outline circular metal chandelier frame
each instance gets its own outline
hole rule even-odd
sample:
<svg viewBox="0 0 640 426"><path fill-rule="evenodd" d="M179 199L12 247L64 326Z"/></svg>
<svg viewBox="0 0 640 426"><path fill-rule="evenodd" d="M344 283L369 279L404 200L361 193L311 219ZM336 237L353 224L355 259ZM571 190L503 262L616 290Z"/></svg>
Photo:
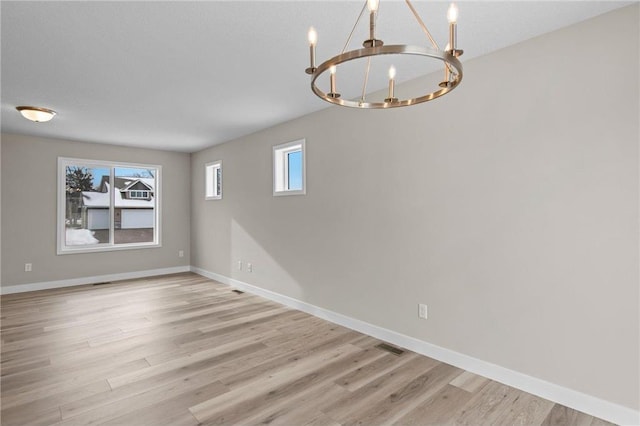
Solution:
<svg viewBox="0 0 640 426"><path fill-rule="evenodd" d="M405 45L384 45L375 47L370 47L349 51L335 56L320 64L314 71L312 75L311 86L312 91L319 97L328 102L338 105L357 108L382 109L408 106L430 101L448 93L459 85L463 76L463 68L461 62L452 54L448 52L419 46ZM320 75L329 70L332 66L336 66L342 63L363 58L386 54L393 55L416 55L444 61L445 67L449 66L456 70L452 74L453 78L446 85L438 90L417 97L387 102L366 102L362 100L350 100L332 96L318 88L316 81Z"/></svg>

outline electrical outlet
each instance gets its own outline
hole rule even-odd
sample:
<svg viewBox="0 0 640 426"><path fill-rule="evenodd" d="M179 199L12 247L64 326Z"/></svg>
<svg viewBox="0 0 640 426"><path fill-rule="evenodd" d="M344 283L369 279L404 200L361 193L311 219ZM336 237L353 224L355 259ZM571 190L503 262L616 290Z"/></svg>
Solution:
<svg viewBox="0 0 640 426"><path fill-rule="evenodd" d="M419 318L423 319L427 319L428 317L428 312L427 305L425 304L419 304Z"/></svg>
<svg viewBox="0 0 640 426"><path fill-rule="evenodd" d="M251 263L247 263L247 271L251 273L252 271L252 265Z"/></svg>
<svg viewBox="0 0 640 426"><path fill-rule="evenodd" d="M179 250L178 253L178 257L183 258L184 256L184 250Z"/></svg>
<svg viewBox="0 0 640 426"><path fill-rule="evenodd" d="M240 260L238 261L237 262L237 269L241 271L242 269L242 261Z"/></svg>
<svg viewBox="0 0 640 426"><path fill-rule="evenodd" d="M32 263L25 263L25 264L24 268L25 272L31 272L32 270Z"/></svg>

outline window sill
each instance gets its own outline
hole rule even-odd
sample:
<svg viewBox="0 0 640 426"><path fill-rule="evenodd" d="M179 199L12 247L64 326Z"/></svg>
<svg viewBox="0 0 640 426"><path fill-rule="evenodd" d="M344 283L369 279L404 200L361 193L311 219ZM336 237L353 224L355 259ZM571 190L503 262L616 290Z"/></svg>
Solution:
<svg viewBox="0 0 640 426"><path fill-rule="evenodd" d="M79 254L88 253L103 252L127 250L143 249L158 248L162 247L162 243L149 242L151 243L136 243L112 245L107 245L99 244L88 246L76 246L61 248L57 248L57 255Z"/></svg>
<svg viewBox="0 0 640 426"><path fill-rule="evenodd" d="M286 191L274 191L273 194L274 197L282 196L301 195L306 195L306 190L290 190Z"/></svg>

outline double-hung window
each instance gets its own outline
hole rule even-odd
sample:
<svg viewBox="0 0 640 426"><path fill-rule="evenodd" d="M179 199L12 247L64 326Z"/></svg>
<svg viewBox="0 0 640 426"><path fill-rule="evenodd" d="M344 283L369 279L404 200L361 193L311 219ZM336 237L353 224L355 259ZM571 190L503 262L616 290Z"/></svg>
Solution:
<svg viewBox="0 0 640 426"><path fill-rule="evenodd" d="M66 158L58 158L58 182L57 254L64 254L139 248L160 246L160 222L161 166L155 165Z"/></svg>
<svg viewBox="0 0 640 426"><path fill-rule="evenodd" d="M273 149L273 163L274 181L273 196L290 195L301 195L306 193L305 149L305 139L300 140L274 146Z"/></svg>

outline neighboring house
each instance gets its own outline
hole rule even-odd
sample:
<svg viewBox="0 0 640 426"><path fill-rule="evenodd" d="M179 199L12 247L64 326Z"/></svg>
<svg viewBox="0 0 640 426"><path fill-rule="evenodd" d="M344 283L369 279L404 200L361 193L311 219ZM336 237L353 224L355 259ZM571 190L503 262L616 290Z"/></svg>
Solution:
<svg viewBox="0 0 640 426"><path fill-rule="evenodd" d="M114 184L115 188L114 195L115 199L114 224L115 229L153 228L155 219L154 208L154 185L155 179L151 178L127 177L114 177ZM82 211L83 223L87 224L86 228L92 230L109 229L109 209L111 193L108 176L104 176L97 191L82 191Z"/></svg>

